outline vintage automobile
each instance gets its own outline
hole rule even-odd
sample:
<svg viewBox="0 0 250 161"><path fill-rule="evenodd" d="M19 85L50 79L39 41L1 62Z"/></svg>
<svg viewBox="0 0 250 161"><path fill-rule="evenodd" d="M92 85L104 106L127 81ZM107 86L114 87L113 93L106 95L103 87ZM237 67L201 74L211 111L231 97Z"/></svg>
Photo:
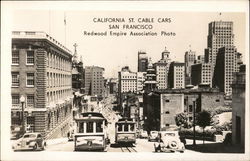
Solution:
<svg viewBox="0 0 250 161"><path fill-rule="evenodd" d="M150 131L149 138L148 136L148 141L157 141L158 137L158 131Z"/></svg>
<svg viewBox="0 0 250 161"><path fill-rule="evenodd" d="M140 138L148 138L148 134L147 131L141 131L140 136Z"/></svg>
<svg viewBox="0 0 250 161"><path fill-rule="evenodd" d="M46 146L46 142L40 133L26 133L12 145L12 148L14 151L19 150L36 150L41 149L39 150L44 150Z"/></svg>
<svg viewBox="0 0 250 161"><path fill-rule="evenodd" d="M155 152L173 152L178 151L183 153L185 149L185 147L183 143L181 141L179 136L178 131L160 131L158 137L158 142L156 143L154 143Z"/></svg>

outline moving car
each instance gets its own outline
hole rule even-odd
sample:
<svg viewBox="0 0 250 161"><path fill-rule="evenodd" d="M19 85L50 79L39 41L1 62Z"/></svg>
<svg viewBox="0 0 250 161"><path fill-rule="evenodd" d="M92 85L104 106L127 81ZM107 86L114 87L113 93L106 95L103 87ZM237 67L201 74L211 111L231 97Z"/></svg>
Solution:
<svg viewBox="0 0 250 161"><path fill-rule="evenodd" d="M158 135L158 131L150 131L149 138L148 136L148 141L157 141Z"/></svg>
<svg viewBox="0 0 250 161"><path fill-rule="evenodd" d="M46 142L40 133L26 133L12 145L12 148L14 151L19 150L36 150L41 149L39 150L44 150L46 146Z"/></svg>
<svg viewBox="0 0 250 161"><path fill-rule="evenodd" d="M159 138L157 143L154 143L155 152L176 152L174 151L184 152L185 148L184 144L181 142L180 137L178 133L178 131L160 131L158 137Z"/></svg>
<svg viewBox="0 0 250 161"><path fill-rule="evenodd" d="M148 134L147 131L141 131L140 138L148 138Z"/></svg>

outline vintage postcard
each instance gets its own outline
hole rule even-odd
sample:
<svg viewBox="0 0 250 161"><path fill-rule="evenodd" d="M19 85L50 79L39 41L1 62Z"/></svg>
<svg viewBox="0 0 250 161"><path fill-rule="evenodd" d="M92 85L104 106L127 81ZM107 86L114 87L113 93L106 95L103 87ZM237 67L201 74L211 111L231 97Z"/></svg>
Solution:
<svg viewBox="0 0 250 161"><path fill-rule="evenodd" d="M1 5L1 109L1 160L8 160L249 160L249 102L248 98L249 90L249 16L248 1L155 1L121 1L117 2L111 1L88 2L72 1L50 1L46 2L38 1L3 1Z"/></svg>

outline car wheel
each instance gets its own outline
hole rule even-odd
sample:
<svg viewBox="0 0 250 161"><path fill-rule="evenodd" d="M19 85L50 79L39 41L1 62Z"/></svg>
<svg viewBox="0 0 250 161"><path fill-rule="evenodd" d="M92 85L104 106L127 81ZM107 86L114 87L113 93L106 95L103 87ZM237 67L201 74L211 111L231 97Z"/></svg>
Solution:
<svg viewBox="0 0 250 161"><path fill-rule="evenodd" d="M44 144L43 142L42 150L45 150L46 146L46 141Z"/></svg>
<svg viewBox="0 0 250 161"><path fill-rule="evenodd" d="M33 148L33 150L37 150L37 144L35 144Z"/></svg>

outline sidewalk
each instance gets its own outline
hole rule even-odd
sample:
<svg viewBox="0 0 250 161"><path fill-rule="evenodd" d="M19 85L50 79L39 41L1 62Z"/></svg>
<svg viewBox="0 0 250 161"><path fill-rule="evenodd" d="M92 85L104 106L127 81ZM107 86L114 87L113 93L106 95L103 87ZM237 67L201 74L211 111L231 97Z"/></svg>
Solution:
<svg viewBox="0 0 250 161"><path fill-rule="evenodd" d="M61 138L46 140L47 147L49 145L53 145L57 144L64 143L68 142L68 138L66 136L65 138Z"/></svg>

